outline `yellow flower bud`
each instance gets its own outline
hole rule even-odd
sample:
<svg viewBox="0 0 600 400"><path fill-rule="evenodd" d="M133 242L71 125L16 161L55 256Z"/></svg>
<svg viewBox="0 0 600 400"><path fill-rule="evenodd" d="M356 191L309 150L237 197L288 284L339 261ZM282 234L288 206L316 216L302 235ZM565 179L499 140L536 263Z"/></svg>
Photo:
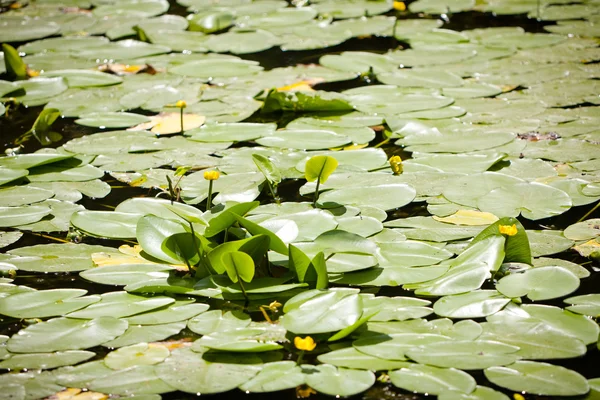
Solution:
<svg viewBox="0 0 600 400"><path fill-rule="evenodd" d="M394 174L394 175L398 175L402 173L403 172L403 168L402 161L401 157L397 155L390 157L389 162L390 166Z"/></svg>
<svg viewBox="0 0 600 400"><path fill-rule="evenodd" d="M513 396L514 400L525 400L525 397L522 395L518 393L514 393Z"/></svg>
<svg viewBox="0 0 600 400"><path fill-rule="evenodd" d="M393 4L393 8L398 11L404 11L406 10L406 6L404 2L400 1L394 1Z"/></svg>
<svg viewBox="0 0 600 400"><path fill-rule="evenodd" d="M507 225L500 225L499 228L499 232L508 236L513 236L517 234L518 230L515 223L511 226Z"/></svg>
<svg viewBox="0 0 600 400"><path fill-rule="evenodd" d="M270 303L268 307L271 311L276 312L278 308L282 306L282 304L277 301L274 301Z"/></svg>
<svg viewBox="0 0 600 400"><path fill-rule="evenodd" d="M183 100L180 100L176 102L175 105L178 108L185 108L187 107L187 103Z"/></svg>
<svg viewBox="0 0 600 400"><path fill-rule="evenodd" d="M298 336L294 338L294 344L297 349L305 351L311 351L315 349L316 345L316 344L312 337L308 336L306 338L302 339L302 338Z"/></svg>
<svg viewBox="0 0 600 400"><path fill-rule="evenodd" d="M205 171L203 177L204 175L204 179L211 181L213 181L219 179L220 175L221 174L217 171L212 170L210 171Z"/></svg>
<svg viewBox="0 0 600 400"><path fill-rule="evenodd" d="M308 386L304 385L302 386L298 386L296 389L296 397L299 398L307 398L314 394L318 393L312 388Z"/></svg>

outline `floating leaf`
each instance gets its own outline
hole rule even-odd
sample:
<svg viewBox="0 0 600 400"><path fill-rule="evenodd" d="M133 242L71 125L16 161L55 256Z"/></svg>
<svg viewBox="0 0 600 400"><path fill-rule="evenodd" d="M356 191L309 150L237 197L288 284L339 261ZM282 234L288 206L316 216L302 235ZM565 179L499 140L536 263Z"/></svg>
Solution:
<svg viewBox="0 0 600 400"><path fill-rule="evenodd" d="M112 317L101 317L95 319L87 320L64 318L58 318L32 325L20 331L19 335L14 335L7 343L9 351L21 353L52 352L57 351L83 349L96 346L113 339L126 331L128 323Z"/></svg>
<svg viewBox="0 0 600 400"><path fill-rule="evenodd" d="M0 298L0 313L16 318L41 318L66 314L73 311L83 308L100 300L100 296L90 296L82 297L87 291L79 289L54 289L48 290L17 294L4 298Z"/></svg>
<svg viewBox="0 0 600 400"><path fill-rule="evenodd" d="M375 375L370 371L364 371L342 368L336 368L335 366L327 364L320 365L301 368L309 370L304 372L306 376L306 383L311 387L323 393L333 396L347 397L364 391L373 385L375 381Z"/></svg>
<svg viewBox="0 0 600 400"><path fill-rule="evenodd" d="M486 378L496 385L518 392L525 392L538 395L561 396L570 396L586 394L589 390L589 386L585 378L576 372L566 368L545 363L526 361L518 361L511 365L503 367L493 367L489 368L484 371Z"/></svg>
<svg viewBox="0 0 600 400"><path fill-rule="evenodd" d="M416 364L409 367L394 371L391 371L390 376L391 382L396 386L408 391L422 393L438 395L449 390L461 392L467 394L472 392L476 386L475 380L468 374L462 371L452 368L446 369L423 365Z"/></svg>

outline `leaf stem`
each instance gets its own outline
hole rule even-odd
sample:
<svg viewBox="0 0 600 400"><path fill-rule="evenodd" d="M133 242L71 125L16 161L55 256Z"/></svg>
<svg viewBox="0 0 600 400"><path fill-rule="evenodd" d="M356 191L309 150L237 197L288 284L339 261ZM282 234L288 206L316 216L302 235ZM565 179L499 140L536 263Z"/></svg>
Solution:
<svg viewBox="0 0 600 400"><path fill-rule="evenodd" d="M581 222L585 220L588 217L595 211L600 207L600 201L598 201L595 206L582 217L576 222Z"/></svg>
<svg viewBox="0 0 600 400"><path fill-rule="evenodd" d="M206 211L210 210L211 201L213 189L213 180L210 180L209 183L209 187L207 200L206 205Z"/></svg>
<svg viewBox="0 0 600 400"><path fill-rule="evenodd" d="M183 136L184 130L184 109L182 106L180 109L180 123L181 133Z"/></svg>
<svg viewBox="0 0 600 400"><path fill-rule="evenodd" d="M246 305L247 304L249 303L249 299L246 292L242 282L242 280L237 269L237 268L234 267L238 281L239 284L244 297L245 297L246 301Z"/></svg>
<svg viewBox="0 0 600 400"><path fill-rule="evenodd" d="M301 365L301 363L302 363L305 352L304 350L301 350L298 356L296 361L297 363L297 365Z"/></svg>
<svg viewBox="0 0 600 400"><path fill-rule="evenodd" d="M317 201L319 196L320 176L320 174L318 178L317 177L316 189L314 194L313 203L313 208L316 208Z"/></svg>
<svg viewBox="0 0 600 400"><path fill-rule="evenodd" d="M70 241L43 234L34 232L29 232L30 234L49 239L64 243L71 243Z"/></svg>

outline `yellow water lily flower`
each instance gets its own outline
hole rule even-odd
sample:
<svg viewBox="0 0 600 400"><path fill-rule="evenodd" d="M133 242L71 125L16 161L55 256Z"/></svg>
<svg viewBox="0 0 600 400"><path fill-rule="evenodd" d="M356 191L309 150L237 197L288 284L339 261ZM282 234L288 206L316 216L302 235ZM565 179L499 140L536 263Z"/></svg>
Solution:
<svg viewBox="0 0 600 400"><path fill-rule="evenodd" d="M393 4L393 8L398 11L404 11L406 10L406 6L404 2L400 1L394 1Z"/></svg>
<svg viewBox="0 0 600 400"><path fill-rule="evenodd" d="M175 107L179 108L183 108L182 109L187 107L187 103L183 100L180 100L175 103Z"/></svg>
<svg viewBox="0 0 600 400"><path fill-rule="evenodd" d="M217 171L213 170L209 171L205 171L203 177L204 175L204 179L211 181L213 181L219 179L220 175L221 174Z"/></svg>
<svg viewBox="0 0 600 400"><path fill-rule="evenodd" d="M268 308L272 311L275 312L279 309L278 308L282 306L282 304L277 301L274 301L270 303L267 308Z"/></svg>
<svg viewBox="0 0 600 400"><path fill-rule="evenodd" d="M297 349L305 351L311 351L315 349L316 345L316 344L312 337L308 336L303 339L298 336L294 338L294 344Z"/></svg>
<svg viewBox="0 0 600 400"><path fill-rule="evenodd" d="M394 174L394 175L398 175L402 173L403 171L403 166L401 157L397 155L390 157L389 162L390 166Z"/></svg>
<svg viewBox="0 0 600 400"><path fill-rule="evenodd" d="M499 228L499 232L508 236L513 236L517 234L518 230L515 223L511 226L507 225L500 225Z"/></svg>
<svg viewBox="0 0 600 400"><path fill-rule="evenodd" d="M513 396L514 400L525 400L525 397L522 395L518 393L514 393Z"/></svg>
<svg viewBox="0 0 600 400"><path fill-rule="evenodd" d="M312 388L308 386L304 385L302 386L298 386L296 389L296 397L299 398L307 398L314 394L318 393Z"/></svg>

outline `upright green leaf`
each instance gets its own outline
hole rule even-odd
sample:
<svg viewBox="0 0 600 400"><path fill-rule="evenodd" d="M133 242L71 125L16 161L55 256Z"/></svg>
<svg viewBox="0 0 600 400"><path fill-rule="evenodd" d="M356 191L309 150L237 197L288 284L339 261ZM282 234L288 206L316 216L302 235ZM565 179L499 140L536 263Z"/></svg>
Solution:
<svg viewBox="0 0 600 400"><path fill-rule="evenodd" d="M500 226L511 227L515 224L516 230L516 234L512 235L506 235L505 250L505 262L525 263L531 265L532 261L531 251L528 238L525 229L517 219L512 217L504 217L490 225L478 234L471 242L471 246L480 241L492 235L501 235Z"/></svg>
<svg viewBox="0 0 600 400"><path fill-rule="evenodd" d="M25 63L24 63L17 50L9 44L3 43L2 48L4 55L4 60L7 73L11 78L20 79L25 79L27 76L27 68Z"/></svg>
<svg viewBox="0 0 600 400"><path fill-rule="evenodd" d="M268 236L264 235L258 235L245 239L224 243L218 246L208 253L208 260L212 268L216 273L221 274L226 272L226 267L222 260L222 255L228 252L241 251L251 256L256 264L260 262L265 255L269 247L270 240Z"/></svg>
<svg viewBox="0 0 600 400"><path fill-rule="evenodd" d="M325 183L329 177L336 169L338 165L338 161L334 158L330 156L322 155L312 157L306 162L305 169L305 177L308 182L312 182L318 179L320 183Z"/></svg>
<svg viewBox="0 0 600 400"><path fill-rule="evenodd" d="M328 285L328 277L325 259L323 252L320 252L312 259L311 264L315 271L317 276L316 285L316 289L327 289Z"/></svg>
<svg viewBox="0 0 600 400"><path fill-rule="evenodd" d="M253 161L259 170L265 177L271 183L276 185L280 183L282 179L281 173L277 167L269 158L264 156L260 154L252 154Z"/></svg>
<svg viewBox="0 0 600 400"><path fill-rule="evenodd" d="M228 208L215 217L209 220L209 225L203 234L207 237L212 237L225 230L235 223L237 218L232 214L243 216L253 209L259 206L259 202L257 201L241 203L239 203Z"/></svg>
<svg viewBox="0 0 600 400"><path fill-rule="evenodd" d="M51 132L51 126L61 114L60 109L52 108L42 110L32 127L26 134L32 134L41 144L45 146L62 139L62 135L56 132Z"/></svg>
<svg viewBox="0 0 600 400"><path fill-rule="evenodd" d="M253 235L265 235L269 237L270 241L269 248L274 251L278 253L286 255L288 252L288 246L273 232L257 224L256 223L238 215L232 213L240 225L246 229Z"/></svg>
<svg viewBox="0 0 600 400"><path fill-rule="evenodd" d="M237 283L239 279L240 279L246 282L251 282L255 272L255 265L253 259L246 253L239 251L230 252L224 253L221 258L222 261L225 266L227 273L232 282Z"/></svg>

